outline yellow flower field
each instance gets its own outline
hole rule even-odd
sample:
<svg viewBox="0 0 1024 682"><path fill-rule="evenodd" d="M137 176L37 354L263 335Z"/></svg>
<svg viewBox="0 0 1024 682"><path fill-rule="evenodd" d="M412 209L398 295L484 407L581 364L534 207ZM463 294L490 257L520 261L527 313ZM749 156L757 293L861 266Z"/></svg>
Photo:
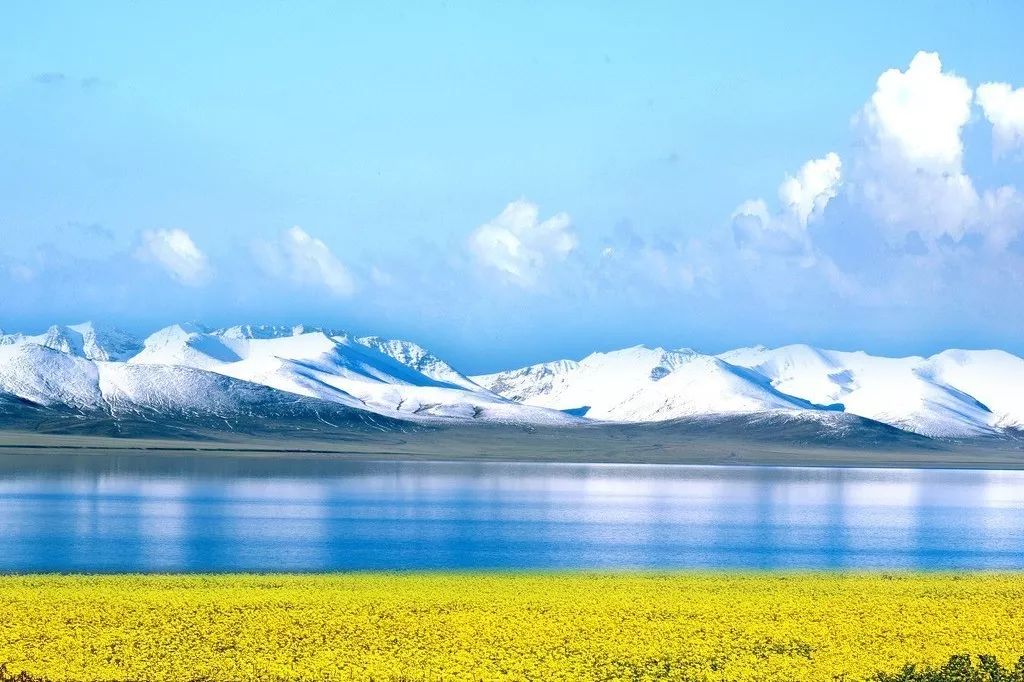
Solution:
<svg viewBox="0 0 1024 682"><path fill-rule="evenodd" d="M906 662L939 664L955 653L989 653L1010 664L1024 652L1024 574L921 575L753 574L357 574L294 576L0 576L0 660L9 670L57 680L577 680L865 680L878 671L896 671Z"/></svg>

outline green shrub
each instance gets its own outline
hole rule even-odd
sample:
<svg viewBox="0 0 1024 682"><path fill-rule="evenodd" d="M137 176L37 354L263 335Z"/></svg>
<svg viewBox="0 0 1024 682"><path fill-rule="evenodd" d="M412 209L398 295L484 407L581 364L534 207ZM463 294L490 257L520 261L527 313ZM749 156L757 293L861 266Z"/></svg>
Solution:
<svg viewBox="0 0 1024 682"><path fill-rule="evenodd" d="M875 682L1024 682L1024 656L1022 656L1012 668L1005 668L992 656L982 655L977 657L977 663L968 655L962 654L951 657L947 663L938 668L921 668L911 665L906 666L899 672L894 674L880 673L874 678Z"/></svg>
<svg viewBox="0 0 1024 682"><path fill-rule="evenodd" d="M48 682L43 678L34 677L23 671L17 674L13 674L10 672L5 664L0 664L0 682Z"/></svg>

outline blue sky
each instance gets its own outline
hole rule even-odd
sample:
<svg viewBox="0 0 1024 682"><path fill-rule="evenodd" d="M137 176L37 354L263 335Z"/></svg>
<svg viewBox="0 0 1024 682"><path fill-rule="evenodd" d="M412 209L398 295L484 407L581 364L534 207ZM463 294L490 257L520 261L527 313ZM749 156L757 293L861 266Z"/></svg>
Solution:
<svg viewBox="0 0 1024 682"><path fill-rule="evenodd" d="M1019 3L745 3L700 7L678 3L215 3L12 3L0 7L0 281L0 328L26 330L89 318L140 331L191 318L213 326L248 321L323 324L415 339L474 372L639 343L717 351L740 345L801 342L886 353L929 353L948 346L1001 347L1024 353L1024 198L1024 51L1018 47L1024 9Z"/></svg>

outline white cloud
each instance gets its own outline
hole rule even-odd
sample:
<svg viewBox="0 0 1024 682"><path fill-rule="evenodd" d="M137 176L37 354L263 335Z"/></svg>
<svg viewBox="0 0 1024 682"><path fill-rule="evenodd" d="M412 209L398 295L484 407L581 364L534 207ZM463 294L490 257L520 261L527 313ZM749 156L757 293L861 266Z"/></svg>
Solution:
<svg viewBox="0 0 1024 682"><path fill-rule="evenodd" d="M878 78L875 91L858 117L865 135L865 152L860 161L856 176L859 192L873 212L900 237L916 230L924 238L934 239L944 235L959 239L976 212L979 198L971 179L963 170L963 129L970 119L973 91L964 78L942 70L941 60L936 53L918 52L905 72L891 68Z"/></svg>
<svg viewBox="0 0 1024 682"><path fill-rule="evenodd" d="M789 175L779 187L779 197L785 207L796 216L800 224L805 227L810 219L821 215L830 200L836 197L841 181L841 161L839 155L831 151L824 158L807 161L801 168L795 177Z"/></svg>
<svg viewBox="0 0 1024 682"><path fill-rule="evenodd" d="M1001 156L1019 148L1024 150L1024 87L1013 90L1009 83L984 83L976 89L977 100L985 115L993 127L993 145L996 156Z"/></svg>
<svg viewBox="0 0 1024 682"><path fill-rule="evenodd" d="M146 230L141 235L141 243L136 252L136 256L143 260L157 263L181 283L191 286L197 286L206 282L210 274L210 269L207 257L195 244L188 232L180 229L163 229L159 230Z"/></svg>
<svg viewBox="0 0 1024 682"><path fill-rule="evenodd" d="M298 226L294 226L281 234L278 240L270 242L260 242L256 244L255 251L258 261L265 271L277 278L289 280L297 284L322 288L337 296L351 296L356 290L355 282L347 267L338 259L324 242L310 235Z"/></svg>
<svg viewBox="0 0 1024 682"><path fill-rule="evenodd" d="M1024 284L1020 246L1024 232L1024 192L1015 186L982 187L965 171L965 130L972 122L974 96L994 127L993 139L999 153L1024 148L1024 88L1014 91L1006 84L987 84L975 91L965 79L944 68L938 54L920 52L905 69L888 69L878 78L874 90L853 120L858 138L851 151L841 159L834 153L807 162L778 187L779 205L759 198L740 203L731 216L732 262L725 260L716 266L722 291L742 280L769 299L784 299L815 286L870 306L915 305L935 300L940 289L948 299L970 300L976 280L990 283L1011 280ZM841 193L848 201L833 205Z"/></svg>
<svg viewBox="0 0 1024 682"><path fill-rule="evenodd" d="M973 93L966 79L944 71L938 53L917 52L906 71L890 68L878 78L875 91L863 111L864 119L874 137L874 143L883 151L911 165L922 169L956 171L960 169L963 151L961 133L970 118Z"/></svg>
<svg viewBox="0 0 1024 682"><path fill-rule="evenodd" d="M518 200L512 202L495 218L479 227L469 237L469 247L476 260L482 265L499 271L516 283L525 286L533 285L550 262L563 260L579 245L569 215L563 212L540 222L538 206L526 200Z"/></svg>
<svg viewBox="0 0 1024 682"><path fill-rule="evenodd" d="M716 269L719 259L718 251L702 239L677 235L640 235L631 226L623 224L617 227L609 242L601 251L601 257L587 281L587 285L595 284L603 290L621 294L632 292L642 296L652 285L665 292L692 291L700 290L712 296L716 285Z"/></svg>
<svg viewBox="0 0 1024 682"><path fill-rule="evenodd" d="M762 252L780 254L803 255L812 260L810 241L807 232L808 224L821 216L829 202L837 196L842 180L842 164L839 155L831 151L822 158L807 161L794 176L787 175L777 191L782 206L778 212L771 212L763 199L749 200L741 204L732 214L733 237L738 247L752 256Z"/></svg>
<svg viewBox="0 0 1024 682"><path fill-rule="evenodd" d="M905 70L890 69L881 74L871 96L854 119L861 137L848 169L834 153L806 162L793 177L788 175L777 191L781 205L777 210L762 199L743 202L731 215L732 236L743 257L757 259L764 255L799 257L801 266L809 267L837 253L836 231L827 229L813 233L834 240L831 251L827 241L815 244L807 227L820 218L845 183L849 197L860 201L874 220L860 231L841 238L852 241L875 234L896 253L915 243L927 253L949 252L949 242L970 250L980 244L990 252L1007 248L1024 230L1024 194L1012 186L979 190L964 168L964 128L970 123L975 93L967 80L945 69L937 53L918 52ZM1005 84L989 83L977 88L978 102L993 125L995 144L1002 151L1024 145L1024 87L1015 91ZM857 255L841 259L847 262L862 257Z"/></svg>
<svg viewBox="0 0 1024 682"><path fill-rule="evenodd" d="M1024 228L1024 196L1012 186L1003 186L986 192L982 195L977 214L973 219L972 228L985 235L985 243L991 249L999 251L1007 247Z"/></svg>
<svg viewBox="0 0 1024 682"><path fill-rule="evenodd" d="M788 214L772 214L763 199L746 200L736 208L731 217L733 234L736 244L741 250L752 253L762 252L781 253L799 252L804 250L805 240L797 228L797 222L789 219Z"/></svg>
<svg viewBox="0 0 1024 682"><path fill-rule="evenodd" d="M969 234L980 235L988 247L999 249L1009 244L1024 226L1022 206L1024 199L1012 186L980 191L963 167L963 130L970 120L974 92L965 79L943 69L938 54L918 52L905 72L892 68L878 78L876 90L860 114L865 140L863 155L857 160L854 184L872 213L881 220L895 243L902 243L914 233L930 246L943 236L959 241ZM989 83L977 88L978 102L994 127L994 141L1000 153L1024 141L1024 89L1013 91L1007 84Z"/></svg>

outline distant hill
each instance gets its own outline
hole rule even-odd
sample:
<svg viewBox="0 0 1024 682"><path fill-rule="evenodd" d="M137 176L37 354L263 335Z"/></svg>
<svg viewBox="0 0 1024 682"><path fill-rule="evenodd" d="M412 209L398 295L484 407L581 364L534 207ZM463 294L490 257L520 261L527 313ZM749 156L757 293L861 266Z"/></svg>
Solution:
<svg viewBox="0 0 1024 682"><path fill-rule="evenodd" d="M710 356L690 349L670 350L640 346L472 377L412 341L353 336L334 328L246 325L210 330L194 324L171 325L139 340L122 331L84 323L52 327L40 334L0 334L0 427L11 428L35 424L113 433L170 433L211 428L250 433L294 431L315 434L352 429L402 430L444 428L473 424L580 429L606 428L615 433L643 430L650 434L718 433L785 442L842 442L863 447L881 443L919 444L928 439L1016 439L1024 428L1024 359L999 350L950 350L928 357L889 358L796 345L778 348L750 347Z"/></svg>

